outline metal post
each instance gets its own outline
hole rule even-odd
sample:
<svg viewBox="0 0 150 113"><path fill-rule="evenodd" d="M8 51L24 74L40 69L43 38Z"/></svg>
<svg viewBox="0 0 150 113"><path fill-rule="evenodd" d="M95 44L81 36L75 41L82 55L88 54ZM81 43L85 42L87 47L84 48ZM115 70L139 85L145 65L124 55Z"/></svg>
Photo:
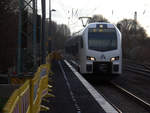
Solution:
<svg viewBox="0 0 150 113"><path fill-rule="evenodd" d="M137 18L137 12L135 10L134 17L134 23L135 21L134 25L135 33L136 35L136 30Z"/></svg>
<svg viewBox="0 0 150 113"><path fill-rule="evenodd" d="M23 5L23 1L21 0L19 0L19 20L18 29L19 27L18 32L18 49L17 62L17 73L19 76L22 72L22 53L21 48L22 50L21 44L22 46L21 42L22 44L22 19Z"/></svg>
<svg viewBox="0 0 150 113"><path fill-rule="evenodd" d="M42 8L42 63L44 64L46 61L46 50L45 43L46 45L46 41L45 37L46 39L45 34L45 0L41 0Z"/></svg>
<svg viewBox="0 0 150 113"><path fill-rule="evenodd" d="M51 30L51 0L49 0L49 29L48 42L48 52L49 54L52 50L52 43Z"/></svg>
<svg viewBox="0 0 150 113"><path fill-rule="evenodd" d="M53 42L52 37L52 22L51 17L52 11L57 11L55 9L51 9L51 0L49 0L49 28L48 32L49 30L48 41L48 53L50 53L52 51L53 47L52 43L53 44L52 40Z"/></svg>
<svg viewBox="0 0 150 113"><path fill-rule="evenodd" d="M23 60L23 52L24 52L22 44L24 43L23 41L23 37L26 40L31 39L32 37L33 41L33 48L34 64L34 70L36 67L36 29L37 25L36 27L37 10L37 0L19 0L19 17L18 34L18 46L17 63L17 74L19 74L19 75L23 73L23 67L24 69ZM31 16L33 16L33 19L31 19ZM32 25L32 29L27 29L30 28L31 28ZM25 27L26 26L28 27Z"/></svg>
<svg viewBox="0 0 150 113"><path fill-rule="evenodd" d="M36 71L37 67L37 36L36 35L37 31L36 26L37 28L37 0L33 0L33 51L34 65L34 71Z"/></svg>

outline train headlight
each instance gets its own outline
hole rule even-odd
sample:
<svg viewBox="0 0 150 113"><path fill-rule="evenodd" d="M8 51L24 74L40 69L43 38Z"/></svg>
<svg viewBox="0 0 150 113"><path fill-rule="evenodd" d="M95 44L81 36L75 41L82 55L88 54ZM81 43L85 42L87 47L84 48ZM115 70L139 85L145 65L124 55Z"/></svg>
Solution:
<svg viewBox="0 0 150 113"><path fill-rule="evenodd" d="M87 60L95 61L96 59L93 57L87 56Z"/></svg>
<svg viewBox="0 0 150 113"><path fill-rule="evenodd" d="M115 60L114 56L112 59L111 57L111 62L115 61Z"/></svg>
<svg viewBox="0 0 150 113"><path fill-rule="evenodd" d="M119 60L119 56L115 56L117 57L113 57L109 60L112 62L116 60Z"/></svg>

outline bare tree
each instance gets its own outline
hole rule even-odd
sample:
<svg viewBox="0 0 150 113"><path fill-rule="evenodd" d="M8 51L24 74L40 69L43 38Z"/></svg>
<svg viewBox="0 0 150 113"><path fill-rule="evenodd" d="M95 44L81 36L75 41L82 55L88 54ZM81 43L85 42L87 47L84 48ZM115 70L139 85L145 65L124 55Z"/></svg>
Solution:
<svg viewBox="0 0 150 113"><path fill-rule="evenodd" d="M123 45L123 53L124 57L129 58L132 56L133 51L136 51L143 46L144 42L144 41L147 36L145 29L141 26L140 25L139 23L134 20L130 19L125 19L121 21L116 24L121 26L122 37Z"/></svg>
<svg viewBox="0 0 150 113"><path fill-rule="evenodd" d="M51 31L53 49L63 49L64 48L64 44L66 40L68 37L69 35L70 37L70 30L67 25L63 24L59 25L54 22L52 22Z"/></svg>
<svg viewBox="0 0 150 113"><path fill-rule="evenodd" d="M89 23L98 22L109 22L106 18L101 15L93 15L93 16L90 20L89 18Z"/></svg>
<svg viewBox="0 0 150 113"><path fill-rule="evenodd" d="M18 4L18 0L1 0L0 3L0 12L1 16L2 14L13 13L19 12L18 11L18 6L19 8Z"/></svg>

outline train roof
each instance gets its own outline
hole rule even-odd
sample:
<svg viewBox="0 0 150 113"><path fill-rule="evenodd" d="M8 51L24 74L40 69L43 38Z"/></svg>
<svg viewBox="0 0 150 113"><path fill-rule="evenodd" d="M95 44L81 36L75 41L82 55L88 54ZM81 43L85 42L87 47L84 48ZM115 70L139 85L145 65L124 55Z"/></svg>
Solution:
<svg viewBox="0 0 150 113"><path fill-rule="evenodd" d="M115 28L115 25L111 23L105 22L95 22L93 23L89 23L87 26L80 30L74 33L73 34L72 36L79 34L85 30L85 29L90 28L96 28L101 26L99 25L103 25L107 28Z"/></svg>
<svg viewBox="0 0 150 113"><path fill-rule="evenodd" d="M86 30L84 29L93 28L102 28L100 27L109 28L107 29L112 28L116 28L114 24L106 22L96 22L92 23L89 23L87 26L80 30L72 34L74 35L70 36L69 40L73 38L75 38L73 37L81 34Z"/></svg>
<svg viewBox="0 0 150 113"><path fill-rule="evenodd" d="M86 28L99 28L103 27L108 28L115 28L115 25L111 23L105 22L93 22L95 23L91 23L86 26Z"/></svg>
<svg viewBox="0 0 150 113"><path fill-rule="evenodd" d="M67 39L66 43L65 45L68 46L66 44L68 44L69 46L70 42L78 40L79 37L77 37L83 34L83 32L87 31L87 29L91 28L95 28L93 29L98 28L98 29L101 28L107 29L111 28L109 29L113 28L117 29L117 32L118 30L120 34L120 32L116 26L114 24L105 22L93 22L95 23L91 23L89 24L81 30L75 33Z"/></svg>

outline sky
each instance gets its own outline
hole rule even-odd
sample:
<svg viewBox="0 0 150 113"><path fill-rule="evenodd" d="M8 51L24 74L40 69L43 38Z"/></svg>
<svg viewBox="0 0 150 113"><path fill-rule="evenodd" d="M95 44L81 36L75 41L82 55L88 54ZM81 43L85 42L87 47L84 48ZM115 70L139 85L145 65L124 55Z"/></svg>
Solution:
<svg viewBox="0 0 150 113"><path fill-rule="evenodd" d="M69 26L71 30L71 32L76 32L83 28L81 20L77 19L80 17L86 16L91 17L95 14L100 14L102 15L112 23L116 24L118 22L124 19L134 19L134 13L136 10L137 14L137 20L142 27L144 27L148 35L150 36L150 1L148 0L51 0L51 8L57 10L54 12L52 12L52 20L57 22L59 24L65 24ZM46 6L47 16L48 18L49 4L49 0L46 0Z"/></svg>

